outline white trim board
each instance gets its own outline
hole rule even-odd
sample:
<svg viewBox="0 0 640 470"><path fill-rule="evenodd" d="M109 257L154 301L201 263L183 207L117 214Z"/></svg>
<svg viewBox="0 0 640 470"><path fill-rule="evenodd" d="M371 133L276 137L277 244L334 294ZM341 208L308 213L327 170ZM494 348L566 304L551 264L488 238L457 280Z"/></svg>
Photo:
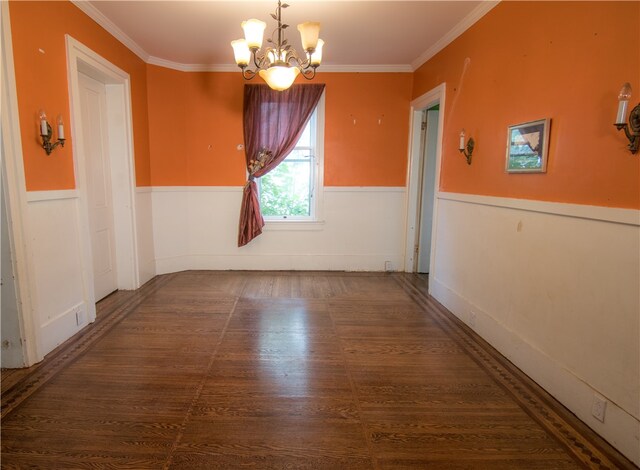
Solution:
<svg viewBox="0 0 640 470"><path fill-rule="evenodd" d="M409 64L387 64L339 65L323 64L322 69L318 72L329 73L346 73L350 72L371 73L411 73L415 70ZM146 61L148 64L184 72L228 72L233 73L238 72L239 68L236 64L185 64L179 63L153 56L150 56Z"/></svg>
<svg viewBox="0 0 640 470"><path fill-rule="evenodd" d="M27 202L31 203L41 201L46 201L66 199L73 199L79 197L77 189L71 189L69 190L57 190L35 191L28 191L26 196Z"/></svg>
<svg viewBox="0 0 640 470"><path fill-rule="evenodd" d="M403 193L406 191L406 187L402 186L402 187L375 186L374 186L325 186L325 192L398 192Z"/></svg>
<svg viewBox="0 0 640 470"><path fill-rule="evenodd" d="M640 226L640 210L609 207L584 205L565 203L500 197L460 193L438 192L436 197L441 200L447 200L468 203L514 209L580 218L610 222L636 226Z"/></svg>
<svg viewBox="0 0 640 470"><path fill-rule="evenodd" d="M17 303L21 336L24 340L22 346L24 365L30 366L41 360L43 356L40 344L40 330L36 324L37 296L35 277L35 264L33 254L29 247L31 236L27 213L28 209L21 135L20 130L11 30L9 2L0 2L1 39L3 43L1 55L2 65L1 84L2 94L0 98L2 135L0 145L2 145L2 156L0 164L0 171L4 172L6 188L5 194L9 234L12 243Z"/></svg>
<svg viewBox="0 0 640 470"><path fill-rule="evenodd" d="M148 186L136 188L136 192L151 192L155 193L164 192L241 192L244 186ZM405 186L396 186L392 187L386 186L324 186L324 192L406 192Z"/></svg>
<svg viewBox="0 0 640 470"><path fill-rule="evenodd" d="M137 252L135 189L135 159L133 143L133 120L131 102L130 75L69 35L65 35L67 54L68 75L71 117L71 131L74 144L74 169L78 194L78 222L81 235L82 255L89 320L93 321L95 314L92 269L91 239L89 232L87 199L88 185L86 177L80 98L80 89L79 78L81 73L91 77L104 84L106 92L106 126L110 136L108 145L109 163L107 171L111 172L111 182L119 181L120 185L114 188L112 195L113 200L117 271L117 285L119 289L137 289L140 285L140 277Z"/></svg>
<svg viewBox="0 0 640 470"><path fill-rule="evenodd" d="M331 253L321 254L270 254L236 254L232 255L224 254L202 254L175 256L156 259L156 267L158 275L188 270L244 270L265 271L282 270L305 271L310 270L360 272L384 272L385 262L391 260L393 266L398 255L393 253L348 255Z"/></svg>
<svg viewBox="0 0 640 470"><path fill-rule="evenodd" d="M242 192L244 186L150 186L144 188L149 188L148 190L153 193L160 193L183 192Z"/></svg>

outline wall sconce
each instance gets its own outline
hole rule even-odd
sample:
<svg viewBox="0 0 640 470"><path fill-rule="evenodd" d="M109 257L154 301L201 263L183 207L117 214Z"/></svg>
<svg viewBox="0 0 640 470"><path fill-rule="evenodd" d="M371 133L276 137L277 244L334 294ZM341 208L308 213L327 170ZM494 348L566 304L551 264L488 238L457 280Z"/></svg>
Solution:
<svg viewBox="0 0 640 470"><path fill-rule="evenodd" d="M471 163L472 155L475 144L473 138L469 138L465 146L465 131L463 128L460 134L459 150L466 158L467 163L470 165Z"/></svg>
<svg viewBox="0 0 640 470"><path fill-rule="evenodd" d="M624 130L625 134L630 142L628 148L632 154L637 154L640 144L640 104L636 105L631 111L629 118L629 122L627 125L626 118L629 100L630 100L632 91L630 83L626 82L623 86L618 96L619 102L618 111L615 124L614 124L618 130Z"/></svg>
<svg viewBox="0 0 640 470"><path fill-rule="evenodd" d="M57 126L58 140L52 143L51 141L52 137L52 129L47 120L46 113L42 110L39 111L40 127L40 133L42 140L42 146L47 154L49 156L58 145L64 147L65 138L64 137L64 127L62 115L58 115L57 120Z"/></svg>

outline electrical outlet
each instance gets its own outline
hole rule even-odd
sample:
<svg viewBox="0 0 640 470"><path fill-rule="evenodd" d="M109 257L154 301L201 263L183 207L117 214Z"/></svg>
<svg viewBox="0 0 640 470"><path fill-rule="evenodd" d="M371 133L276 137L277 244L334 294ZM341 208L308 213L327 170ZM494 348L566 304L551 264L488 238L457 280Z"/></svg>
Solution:
<svg viewBox="0 0 640 470"><path fill-rule="evenodd" d="M388 272L393 271L393 267L391 261L385 261L385 271Z"/></svg>
<svg viewBox="0 0 640 470"><path fill-rule="evenodd" d="M592 414L595 418L604 423L605 419L605 415L607 403L607 400L597 395L594 395L593 403L592 408Z"/></svg>
<svg viewBox="0 0 640 470"><path fill-rule="evenodd" d="M84 322L84 316L82 311L80 310L75 311L76 321L77 326L81 326Z"/></svg>
<svg viewBox="0 0 640 470"><path fill-rule="evenodd" d="M471 327L475 327L476 325L476 316L477 318L476 312L472 311L470 311L469 316L469 324Z"/></svg>

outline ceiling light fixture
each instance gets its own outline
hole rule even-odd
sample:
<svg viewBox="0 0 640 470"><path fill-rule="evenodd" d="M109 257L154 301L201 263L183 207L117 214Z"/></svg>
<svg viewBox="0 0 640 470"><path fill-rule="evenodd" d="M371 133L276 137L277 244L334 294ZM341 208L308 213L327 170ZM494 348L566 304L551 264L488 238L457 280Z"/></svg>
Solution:
<svg viewBox="0 0 640 470"><path fill-rule="evenodd" d="M289 6L279 0L276 13L270 15L278 22L278 26L267 41L268 45L263 52L261 50L266 23L256 19L251 19L241 23L246 38L230 42L233 48L236 63L242 70L242 74L245 80L250 80L258 74L272 89L280 91L289 88L300 73L307 79L312 80L322 59L323 40L319 38L320 22L305 22L297 26L301 36L302 45L306 54L306 58L301 58L285 38L284 30L290 26L281 22L281 10ZM255 70L248 68L251 61L255 67Z"/></svg>

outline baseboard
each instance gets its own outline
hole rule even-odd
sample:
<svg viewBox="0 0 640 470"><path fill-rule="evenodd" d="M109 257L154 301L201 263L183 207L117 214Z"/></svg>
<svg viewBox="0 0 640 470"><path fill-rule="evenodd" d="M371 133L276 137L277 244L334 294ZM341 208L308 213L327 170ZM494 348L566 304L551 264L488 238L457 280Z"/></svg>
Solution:
<svg viewBox="0 0 640 470"><path fill-rule="evenodd" d="M581 420L633 462L640 467L640 421L608 399L605 423L598 421L591 414L594 395L607 396L593 388L559 363L521 338L503 325L499 323L488 313L483 311L440 282L436 277L428 279L430 294L461 320L467 324L478 334L571 411ZM475 314L474 326L470 320L471 311Z"/></svg>
<svg viewBox="0 0 640 470"><path fill-rule="evenodd" d="M89 311L87 313L86 302L81 302L50 319L41 326L40 335L41 333L41 346L43 351L51 351L56 347L68 339L70 331L79 331L95 319L95 313L92 318Z"/></svg>
<svg viewBox="0 0 640 470"><path fill-rule="evenodd" d="M396 271L400 265L402 257L401 253L391 254L353 255L337 254L288 255L270 254L258 255L254 254L242 255L188 255L156 259L156 274L163 274L195 269L210 270L300 270L355 271ZM391 266L384 264L390 261Z"/></svg>

